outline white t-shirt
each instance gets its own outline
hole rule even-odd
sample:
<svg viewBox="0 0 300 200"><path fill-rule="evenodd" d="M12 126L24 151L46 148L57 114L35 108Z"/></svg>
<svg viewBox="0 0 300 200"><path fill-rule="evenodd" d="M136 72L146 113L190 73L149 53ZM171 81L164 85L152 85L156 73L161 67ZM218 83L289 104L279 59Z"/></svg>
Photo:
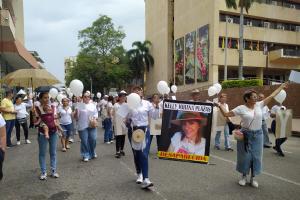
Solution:
<svg viewBox="0 0 300 200"><path fill-rule="evenodd" d="M218 110L217 119L217 126L224 126L222 127L224 130L224 127L227 121L226 120L226 119L221 112L219 108ZM219 105L222 106L222 107L225 112L229 112L229 109L228 104L224 103L224 104Z"/></svg>
<svg viewBox="0 0 300 200"><path fill-rule="evenodd" d="M171 143L174 148L174 152L178 153L191 154L201 155L205 155L206 138L201 138L201 142L197 144L193 144L184 139L183 140L181 139L182 135L182 133L180 132L176 132L171 139Z"/></svg>
<svg viewBox="0 0 300 200"><path fill-rule="evenodd" d="M60 116L60 120L59 118L60 124L64 125L68 125L72 123L72 111L71 107L68 106L67 108L63 108L63 106L59 106L58 108L58 112Z"/></svg>
<svg viewBox="0 0 300 200"><path fill-rule="evenodd" d="M264 106L262 110L263 118L263 120L267 120L270 116L269 110L268 106Z"/></svg>
<svg viewBox="0 0 300 200"><path fill-rule="evenodd" d="M27 107L31 107L32 106L32 102L29 101L28 104L24 103L18 104L20 105L15 104L14 107L15 107L15 111L17 112L16 118L19 119L25 118L29 115L26 109Z"/></svg>
<svg viewBox="0 0 300 200"><path fill-rule="evenodd" d="M257 130L261 129L262 125L262 110L264 106L263 100L259 102L256 102L256 103L253 110L244 105L237 106L237 107L232 110L233 113L241 117L241 126L244 128L252 130Z"/></svg>
<svg viewBox="0 0 300 200"><path fill-rule="evenodd" d="M89 127L89 122L90 118L98 118L98 112L96 106L92 103L84 104L86 103L79 103L77 104L78 114L78 130L80 131L85 129Z"/></svg>
<svg viewBox="0 0 300 200"><path fill-rule="evenodd" d="M119 115L117 113L118 110L122 104L116 103L115 103L113 107L114 112L113 119L115 135L125 135L127 132L127 128L124 122L124 119ZM123 104L125 104L124 102Z"/></svg>
<svg viewBox="0 0 300 200"><path fill-rule="evenodd" d="M6 124L5 120L4 119L0 113L0 128L4 127Z"/></svg>

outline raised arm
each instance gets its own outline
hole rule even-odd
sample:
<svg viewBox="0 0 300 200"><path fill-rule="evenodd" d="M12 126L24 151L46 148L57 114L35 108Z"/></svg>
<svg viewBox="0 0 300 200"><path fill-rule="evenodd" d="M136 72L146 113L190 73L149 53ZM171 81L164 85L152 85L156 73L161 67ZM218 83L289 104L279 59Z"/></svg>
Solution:
<svg viewBox="0 0 300 200"><path fill-rule="evenodd" d="M225 110L222 105L218 104L215 104L220 110L223 116L227 118L230 117L234 117L235 116L234 112L231 111L227 112Z"/></svg>
<svg viewBox="0 0 300 200"><path fill-rule="evenodd" d="M283 89L286 89L288 85L288 82L286 82L282 84L281 83L280 87L278 87L275 91L274 90L272 94L267 97L263 100L264 105L265 105L269 104L274 97Z"/></svg>

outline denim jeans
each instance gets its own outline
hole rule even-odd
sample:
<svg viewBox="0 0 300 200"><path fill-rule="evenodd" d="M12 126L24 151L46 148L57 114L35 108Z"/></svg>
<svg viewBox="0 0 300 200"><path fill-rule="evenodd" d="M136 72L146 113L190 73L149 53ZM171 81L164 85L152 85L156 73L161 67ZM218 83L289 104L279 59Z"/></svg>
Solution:
<svg viewBox="0 0 300 200"><path fill-rule="evenodd" d="M56 172L57 157L56 156L56 149L57 145L58 137L57 133L49 133L49 139L46 139L44 134L39 133L38 137L39 151L39 162L41 170L41 173L46 173L46 158L47 146L49 142L50 165L52 174L53 173Z"/></svg>
<svg viewBox="0 0 300 200"><path fill-rule="evenodd" d="M104 122L104 130L105 128L104 137L104 142L110 142L113 138L111 137L113 137L112 122L111 118L105 118L103 124Z"/></svg>
<svg viewBox="0 0 300 200"><path fill-rule="evenodd" d="M231 146L229 138L229 127L227 123L226 124L224 127L224 144L225 148L231 148ZM221 131L216 131L215 141L215 145L216 147L220 147L220 143Z"/></svg>
<svg viewBox="0 0 300 200"><path fill-rule="evenodd" d="M148 178L148 158L150 147L150 134L149 127L138 127L139 128L145 130L147 129L145 137L146 143L146 147L142 150L136 150L132 149L133 152L135 165L136 169L136 173L138 174L142 173L143 177L143 179ZM132 135L132 129L128 129L128 138L130 143L131 143Z"/></svg>
<svg viewBox="0 0 300 200"><path fill-rule="evenodd" d="M263 145L263 134L261 129L259 130L251 131L253 130L246 130L242 129L242 131L247 138L248 142L248 144L246 148L245 149L245 145L244 141L237 141L237 163L236 170L242 174L244 175L249 174L251 167L252 169L253 176L260 174L262 170Z"/></svg>
<svg viewBox="0 0 300 200"><path fill-rule="evenodd" d="M5 120L6 124L6 138L7 146L8 146L12 145L11 140L11 134L13 129L15 125L15 119L11 120Z"/></svg>
<svg viewBox="0 0 300 200"><path fill-rule="evenodd" d="M97 135L97 129L95 128L87 128L83 130L80 130L79 132L79 136L81 140L81 145L80 152L81 150L81 155L85 160L86 158L89 159L94 158L96 154L95 152Z"/></svg>
<svg viewBox="0 0 300 200"><path fill-rule="evenodd" d="M67 125L62 125L61 123L61 126L63 130L63 136L64 138L68 138L71 137L72 133L72 127L73 127L72 123Z"/></svg>
<svg viewBox="0 0 300 200"><path fill-rule="evenodd" d="M262 128L264 141L264 145L270 145L269 134L267 125L265 120L263 120L262 123Z"/></svg>

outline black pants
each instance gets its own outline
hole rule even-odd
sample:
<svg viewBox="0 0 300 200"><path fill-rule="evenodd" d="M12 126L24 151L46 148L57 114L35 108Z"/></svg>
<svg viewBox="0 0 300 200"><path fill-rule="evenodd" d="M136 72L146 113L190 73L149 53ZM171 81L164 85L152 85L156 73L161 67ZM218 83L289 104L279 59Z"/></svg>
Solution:
<svg viewBox="0 0 300 200"><path fill-rule="evenodd" d="M34 118L33 113L30 109L30 121L29 128L34 128Z"/></svg>
<svg viewBox="0 0 300 200"><path fill-rule="evenodd" d="M118 152L123 151L125 143L125 137L127 136L123 135L117 135L115 136L116 142L116 152Z"/></svg>
<svg viewBox="0 0 300 200"><path fill-rule="evenodd" d="M15 125L16 129L16 133L17 141L20 141L20 126L22 126L24 132L25 140L29 139L28 138L28 129L27 120L24 121L24 123L19 123L18 119L17 118Z"/></svg>
<svg viewBox="0 0 300 200"><path fill-rule="evenodd" d="M283 153L281 147L281 145L287 140L286 136L285 138L277 138L275 141L275 146L278 152Z"/></svg>
<svg viewBox="0 0 300 200"><path fill-rule="evenodd" d="M157 143L157 149L158 151L158 147L160 146L160 137L162 136L158 135L155 135L156 139ZM150 145L151 147L152 140L154 136L154 135L151 135L150 138Z"/></svg>
<svg viewBox="0 0 300 200"><path fill-rule="evenodd" d="M0 180L2 180L3 176L3 170L2 172L3 167L4 157L5 157L5 153L0 147Z"/></svg>

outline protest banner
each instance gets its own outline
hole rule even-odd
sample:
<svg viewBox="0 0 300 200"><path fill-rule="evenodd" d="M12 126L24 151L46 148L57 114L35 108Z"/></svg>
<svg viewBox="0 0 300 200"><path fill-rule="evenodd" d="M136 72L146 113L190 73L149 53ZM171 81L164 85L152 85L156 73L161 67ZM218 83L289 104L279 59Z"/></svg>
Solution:
<svg viewBox="0 0 300 200"><path fill-rule="evenodd" d="M166 159L204 163L208 163L209 159L209 154L211 131L213 108L213 104L207 103L188 101L165 100L163 104L163 111L161 135L160 141L158 145L158 157Z"/></svg>

